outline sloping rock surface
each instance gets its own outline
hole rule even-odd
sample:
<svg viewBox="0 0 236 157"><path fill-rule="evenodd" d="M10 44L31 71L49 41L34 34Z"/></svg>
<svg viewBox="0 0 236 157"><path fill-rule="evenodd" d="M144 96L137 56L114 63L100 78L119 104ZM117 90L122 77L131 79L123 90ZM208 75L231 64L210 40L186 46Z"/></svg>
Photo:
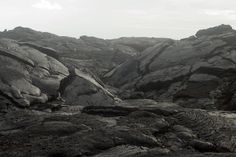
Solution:
<svg viewBox="0 0 236 157"><path fill-rule="evenodd" d="M235 46L236 32L229 26L222 25L217 27L199 31L196 37L187 38L179 41L175 41L171 40L163 42L145 50L142 55L131 60L114 69L105 75L107 81L110 85L124 90L128 90L134 92L143 92L143 97L154 99L160 101L174 101L184 106L198 108L213 109L217 108L234 109L233 103L234 101L234 86L227 88L231 85L234 84L236 68L236 44Z"/></svg>
<svg viewBox="0 0 236 157"><path fill-rule="evenodd" d="M15 41L7 39L0 39L0 61L1 65L0 72L0 91L1 95L10 100L21 106L28 106L32 103L44 103L48 101L52 97L57 95L57 90L59 87L61 79L62 79L68 75L68 69L61 63L54 58L38 50L25 45L21 45L21 44Z"/></svg>
<svg viewBox="0 0 236 157"><path fill-rule="evenodd" d="M72 71L68 77L64 78L61 82L59 90L63 99L65 100L65 104L70 105L90 106L93 105L97 106L98 105L110 105L114 104L115 100L114 101L115 97L107 90L93 78L87 74L84 73L76 69L74 70L72 70Z"/></svg>
<svg viewBox="0 0 236 157"><path fill-rule="evenodd" d="M62 63L57 60L56 51L50 48L15 41L8 39L0 39L0 59L1 63L0 74L0 95L5 99L16 104L14 106L27 107L33 104L37 104L42 107L46 102L56 100L54 99L62 100L57 103L74 106L79 105L83 106L94 105L114 104L114 96L107 91L100 80L78 70L74 70L75 72L70 75L68 69ZM64 98L65 102L62 102Z"/></svg>

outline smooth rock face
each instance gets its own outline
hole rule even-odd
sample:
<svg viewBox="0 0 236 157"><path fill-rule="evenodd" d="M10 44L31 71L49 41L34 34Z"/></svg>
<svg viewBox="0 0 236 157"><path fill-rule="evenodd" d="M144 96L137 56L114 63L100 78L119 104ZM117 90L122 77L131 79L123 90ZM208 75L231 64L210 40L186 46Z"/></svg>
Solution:
<svg viewBox="0 0 236 157"><path fill-rule="evenodd" d="M123 64L105 75L105 78L110 85L125 90L144 93L143 97L154 99L160 101L174 101L184 106L199 108L209 108L214 109L223 105L222 101L227 101L228 99L223 95L231 95L232 90L227 92L225 90L225 86L234 82L236 69L235 43L233 41L236 37L235 31L229 26L222 25L217 27L204 30L198 32L196 38L188 38L178 41L165 41L145 50L141 56L134 59ZM231 103L229 108L233 108ZM224 94L225 92L229 94Z"/></svg>
<svg viewBox="0 0 236 157"><path fill-rule="evenodd" d="M69 74L68 69L60 62L55 58L55 50L38 46L39 45L32 45L7 39L0 39L0 59L2 65L0 69L0 84L1 82L0 90L3 96L7 97L19 105L25 107L31 104L44 104L49 100L54 99L60 96L65 99L65 105L78 105L82 106L95 105L109 105L114 104L114 96L105 89L101 84L102 84L100 80L82 72L77 70L75 74L68 76Z"/></svg>
<svg viewBox="0 0 236 157"><path fill-rule="evenodd" d="M53 96L57 95L57 90L59 87L61 79L68 75L68 69L61 63L54 58L47 55L42 52L27 46L20 45L18 42L12 40L6 39L0 39L0 61L1 65L0 72L0 90L2 94L21 106L28 106L32 103L44 103Z"/></svg>

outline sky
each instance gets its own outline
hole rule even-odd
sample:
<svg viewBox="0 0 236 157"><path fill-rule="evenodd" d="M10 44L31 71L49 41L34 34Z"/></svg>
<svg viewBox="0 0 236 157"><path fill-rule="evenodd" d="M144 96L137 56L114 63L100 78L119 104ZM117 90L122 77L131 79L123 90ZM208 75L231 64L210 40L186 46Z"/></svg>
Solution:
<svg viewBox="0 0 236 157"><path fill-rule="evenodd" d="M1 18L0 30L8 29L12 29L18 26L29 27L36 30L53 33L59 35L77 37L84 35L90 36L94 36L107 39L123 37L166 37L176 39L184 38L195 34L197 30L215 26L222 24L229 24L234 28L236 28L236 0L0 0L0 20Z"/></svg>

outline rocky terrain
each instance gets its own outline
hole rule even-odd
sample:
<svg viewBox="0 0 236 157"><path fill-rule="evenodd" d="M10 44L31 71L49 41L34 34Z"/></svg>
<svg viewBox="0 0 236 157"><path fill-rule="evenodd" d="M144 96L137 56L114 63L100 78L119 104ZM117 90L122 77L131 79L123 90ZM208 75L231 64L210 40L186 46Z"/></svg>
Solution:
<svg viewBox="0 0 236 157"><path fill-rule="evenodd" d="M122 64L122 65L106 74L107 82L111 85L123 90L127 90L130 94L126 95L123 94L125 98L131 98L136 97L132 94L139 92L142 97L161 101L175 102L183 106L196 108L209 109L221 109L232 110L236 109L234 105L235 101L234 99L236 63L236 56L235 45L236 33L230 26L222 25L217 27L199 31L195 36L177 41L171 40L165 41L147 49L145 51L142 55Z"/></svg>
<svg viewBox="0 0 236 157"><path fill-rule="evenodd" d="M70 66L82 69L86 69L92 71L92 73L100 76L123 62L128 60L141 53L145 49L154 45L166 39L152 38L136 38L132 38L128 41L122 42L118 39L113 41L101 39L93 37L83 36L78 39L69 37L59 36L49 33L36 31L29 28L19 27L8 31L0 32L0 38L9 38L28 45L28 46L37 47L41 46L46 47L52 48L56 51L60 61L67 66ZM136 48L136 45L139 45L139 48ZM124 44L129 43L131 44Z"/></svg>
<svg viewBox="0 0 236 157"><path fill-rule="evenodd" d="M0 33L0 157L155 157L159 156L168 157L236 157L236 120L235 107L236 97L235 93L236 87L235 77L236 71L236 31L226 24L215 27L198 31L195 36L179 40L155 38L123 38L111 40L107 40L84 36L79 39L64 37L20 27Z"/></svg>

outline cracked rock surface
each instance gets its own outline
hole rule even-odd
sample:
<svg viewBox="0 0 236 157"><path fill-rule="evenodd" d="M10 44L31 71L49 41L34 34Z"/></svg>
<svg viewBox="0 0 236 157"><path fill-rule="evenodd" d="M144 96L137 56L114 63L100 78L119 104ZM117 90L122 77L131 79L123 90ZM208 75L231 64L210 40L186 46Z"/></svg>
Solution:
<svg viewBox="0 0 236 157"><path fill-rule="evenodd" d="M110 156L118 156L131 157L136 156L140 157L159 156L173 156L177 155L192 156L194 153L197 156L204 156L204 153L208 153L214 156L229 156L235 152L236 148L235 142L236 138L236 124L234 120L225 116L220 117L221 113L215 114L202 110L183 108L174 104L167 104L159 103L149 100L142 100L142 105L135 105L141 100L132 100L120 104L108 106L89 106L82 108L80 112L68 114L68 112L58 111L50 113L32 110L10 110L6 113L1 112L0 127L0 155L4 157L23 156L38 156L42 157L59 156L69 156L73 157L80 156L89 156L93 157Z"/></svg>

